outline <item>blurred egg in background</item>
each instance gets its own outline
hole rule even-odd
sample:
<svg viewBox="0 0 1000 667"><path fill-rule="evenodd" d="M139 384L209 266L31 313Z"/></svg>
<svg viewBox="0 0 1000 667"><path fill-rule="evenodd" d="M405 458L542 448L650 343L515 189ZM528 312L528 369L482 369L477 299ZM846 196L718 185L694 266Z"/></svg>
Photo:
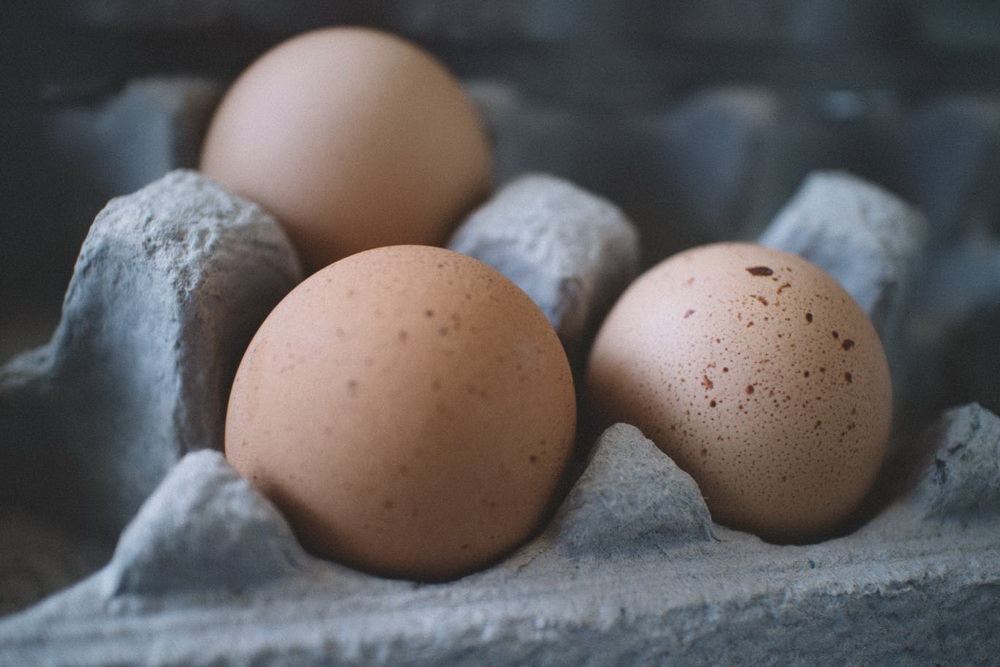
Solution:
<svg viewBox="0 0 1000 667"><path fill-rule="evenodd" d="M352 253L380 246L398 244L442 245L461 217L488 195L491 182L491 156L484 125L458 81L430 54L402 38L384 32L357 28L330 28L299 35L266 52L244 72L226 94L209 127L199 164L203 172L233 191L260 204L283 224L310 273Z"/></svg>

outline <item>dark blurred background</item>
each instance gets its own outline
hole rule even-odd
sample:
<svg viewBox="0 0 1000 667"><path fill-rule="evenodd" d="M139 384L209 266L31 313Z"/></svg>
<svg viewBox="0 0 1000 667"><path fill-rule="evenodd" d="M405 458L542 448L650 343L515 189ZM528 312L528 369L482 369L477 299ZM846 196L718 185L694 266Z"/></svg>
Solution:
<svg viewBox="0 0 1000 667"><path fill-rule="evenodd" d="M0 360L49 338L79 247L95 214L111 197L133 191L174 167L195 165L200 135L225 85L263 51L284 38L313 27L348 23L381 27L410 37L438 56L460 76L486 111L495 135L498 182L528 170L553 171L617 202L641 227L647 264L697 242L755 236L814 168L844 168L871 179L923 208L933 225L933 242L943 253L981 235L989 244L1000 222L1000 3L979 1L635 0L611 3L592 0L391 0L386 2L298 0L14 0L0 8L0 143L5 161L0 186Z"/></svg>

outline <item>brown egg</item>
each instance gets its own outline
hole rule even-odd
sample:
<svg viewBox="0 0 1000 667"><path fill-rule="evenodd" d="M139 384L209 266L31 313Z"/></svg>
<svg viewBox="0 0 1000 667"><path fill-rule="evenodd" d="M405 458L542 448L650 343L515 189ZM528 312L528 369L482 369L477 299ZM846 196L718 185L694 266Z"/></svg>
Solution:
<svg viewBox="0 0 1000 667"><path fill-rule="evenodd" d="M340 27L309 32L278 45L254 62L229 90L213 118L204 143L200 167L208 176L263 206L284 225L310 273L354 252L388 244L442 245L461 217L488 194L491 177L490 149L483 125L456 79L430 55L403 39L376 30Z"/></svg>
<svg viewBox="0 0 1000 667"><path fill-rule="evenodd" d="M277 306L256 334L239 368L230 398L225 437L226 458L282 510L304 544L319 555L380 574L422 580L450 579L489 564L531 535L549 507L574 443L576 408L571 371L557 335L540 310L519 288L493 269L469 257L444 249L399 245L363 252L335 263L304 281Z"/></svg>
<svg viewBox="0 0 1000 667"><path fill-rule="evenodd" d="M646 272L622 296L599 331L589 362L587 395L605 424L620 420L637 426L697 481L715 520L775 541L807 541L820 538L851 514L871 485L886 452L892 412L889 370L878 335L859 306L833 278L801 257L750 244L714 244L679 253Z"/></svg>

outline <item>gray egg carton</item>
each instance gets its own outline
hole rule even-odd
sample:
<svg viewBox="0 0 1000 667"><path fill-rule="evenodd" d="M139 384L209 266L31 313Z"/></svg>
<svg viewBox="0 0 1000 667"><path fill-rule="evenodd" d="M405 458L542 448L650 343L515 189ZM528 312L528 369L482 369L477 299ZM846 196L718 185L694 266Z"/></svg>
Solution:
<svg viewBox="0 0 1000 667"><path fill-rule="evenodd" d="M989 663L1000 650L1000 418L975 403L949 410L923 435L898 439L876 489L855 521L837 536L815 545L775 545L713 523L695 482L631 425L615 425L597 439L568 494L541 532L493 567L450 583L428 584L379 578L314 558L302 550L280 514L229 467L220 453L227 386L246 344L270 308L301 279L301 269L282 231L264 212L192 171L176 171L135 193L112 201L98 217L85 241L52 343L15 359L0 371L0 458L7 504L0 595L8 615L0 620L0 665L239 664L756 664ZM461 226L450 245L496 266L529 292L554 324L579 374L589 338L612 301L639 270L637 231L616 206L561 178L536 173L509 182ZM760 238L763 242L799 253L822 265L850 289L884 336L897 373L905 373L912 351L901 334L925 251L926 225L920 213L871 183L844 173L815 173Z"/></svg>

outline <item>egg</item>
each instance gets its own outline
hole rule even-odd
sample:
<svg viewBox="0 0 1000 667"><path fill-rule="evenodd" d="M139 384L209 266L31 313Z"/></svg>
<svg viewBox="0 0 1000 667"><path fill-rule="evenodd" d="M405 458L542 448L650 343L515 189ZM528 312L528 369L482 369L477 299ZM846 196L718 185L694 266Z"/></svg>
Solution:
<svg viewBox="0 0 1000 667"><path fill-rule="evenodd" d="M892 414L890 373L879 337L861 308L833 278L801 257L751 244L729 243L704 246L674 255L646 272L626 290L601 326L587 365L587 396L600 424L623 421L637 426L698 483L715 521L777 542L806 542L821 539L851 515L872 485L886 452Z"/></svg>
<svg viewBox="0 0 1000 667"><path fill-rule="evenodd" d="M418 246L394 246L365 251L336 262L302 282L268 316L245 353L231 390L225 430L225 455L231 464L282 510L303 544L318 555L385 576L430 581L451 579L492 563L531 535L550 508L574 443L577 401L569 365L557 335L538 307L509 280L480 261L445 249Z"/></svg>
<svg viewBox="0 0 1000 667"><path fill-rule="evenodd" d="M477 112L454 76L429 54L402 38L371 29L339 27L311 31L277 45L252 64L227 91L208 128L200 160L200 170L226 187L260 204L283 224L310 273L355 252L390 244L442 245L462 216L488 195L491 182L490 144Z"/></svg>

